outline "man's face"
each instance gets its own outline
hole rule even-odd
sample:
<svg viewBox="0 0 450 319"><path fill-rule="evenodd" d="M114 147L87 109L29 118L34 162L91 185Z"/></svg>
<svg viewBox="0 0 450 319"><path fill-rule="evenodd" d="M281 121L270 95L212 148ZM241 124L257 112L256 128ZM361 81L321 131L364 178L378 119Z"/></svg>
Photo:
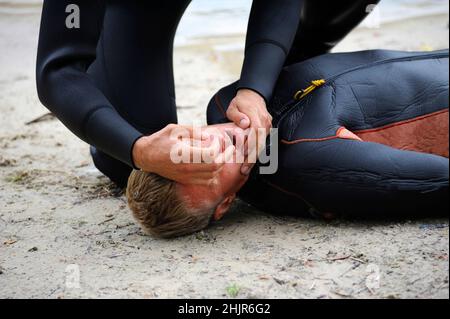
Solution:
<svg viewBox="0 0 450 319"><path fill-rule="evenodd" d="M210 137L203 145L208 146L212 143L219 143L221 152L233 154L230 159L226 161L215 180L215 183L207 186L203 186L184 184L176 184L181 196L188 200L190 205L197 208L211 209L215 208L214 219L219 221L229 209L236 196L236 194L244 185L248 181L248 176L241 173L241 168L244 157L244 146L245 135L244 131L235 125L230 123L205 127L201 131L208 133Z"/></svg>

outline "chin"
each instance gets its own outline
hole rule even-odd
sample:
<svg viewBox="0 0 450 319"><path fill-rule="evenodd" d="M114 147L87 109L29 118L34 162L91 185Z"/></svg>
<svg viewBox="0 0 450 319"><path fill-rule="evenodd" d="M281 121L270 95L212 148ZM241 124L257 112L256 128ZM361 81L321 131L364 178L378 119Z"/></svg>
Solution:
<svg viewBox="0 0 450 319"><path fill-rule="evenodd" d="M221 185L224 190L228 190L230 191L224 193L237 193L241 187L245 184L248 179L248 176L245 176L240 173L240 169L241 165L233 164L229 164L234 167L227 168L224 168L224 172L221 176Z"/></svg>

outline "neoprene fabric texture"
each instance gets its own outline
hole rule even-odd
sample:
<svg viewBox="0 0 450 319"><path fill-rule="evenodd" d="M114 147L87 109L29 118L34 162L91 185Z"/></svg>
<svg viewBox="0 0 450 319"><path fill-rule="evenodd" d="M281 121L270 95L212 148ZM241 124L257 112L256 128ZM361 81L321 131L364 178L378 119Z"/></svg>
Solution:
<svg viewBox="0 0 450 319"><path fill-rule="evenodd" d="M133 165L131 153L135 141L144 134L151 134L171 123L177 122L172 61L173 41L177 26L190 0L147 1L133 0L44 0L37 61L37 86L40 99L74 134L97 149L92 154L96 166L120 186L125 186L127 181L122 178L129 174ZM280 0L254 0L247 35L246 55L240 83L236 88L249 88L259 93L267 100L271 99L273 89L286 60L298 62L309 57L327 52L367 15L366 6L379 1ZM81 24L79 29L66 29L66 7L70 4L77 4L80 10ZM124 171L112 173L119 168Z"/></svg>
<svg viewBox="0 0 450 319"><path fill-rule="evenodd" d="M177 122L172 61L173 41L177 26L190 0L167 1L109 0L44 0L37 64L37 82L40 99L54 114L80 138L114 158L132 166L131 151L134 142L143 134L150 134L163 128L168 124ZM266 61L263 70L267 75L262 78L256 76L255 68L261 69L261 64L253 64L252 60L265 60L267 55L280 49L255 50L253 38L260 43L270 43L276 40L288 49L297 29L302 1L296 0L284 0L276 1L256 0L250 24L249 43L253 47L251 57L246 59L247 66L243 76L250 80L245 85L257 91L261 88L272 88L284 63L285 56L281 55L275 60ZM66 29L66 7L70 4L77 4L80 10L81 24L79 29ZM269 19L265 12L270 12L273 17Z"/></svg>
<svg viewBox="0 0 450 319"><path fill-rule="evenodd" d="M258 175L258 167L254 170L250 181L241 192L240 196L254 206L273 213L301 215L318 214L324 216L340 214L363 217L390 216L448 215L448 194L449 162L448 158L430 153L448 154L448 130L449 74L448 51L417 53L378 50L353 53L327 54L284 68L269 106L280 135L279 170L275 175ZM224 112L233 94L236 83L221 90L211 102L208 109L208 124L227 122ZM293 99L296 92L309 86L312 80L325 79L326 83L299 101ZM409 134L393 133L387 130L394 127L404 127ZM363 140L368 137L364 133L371 132L371 137L376 143ZM419 128L410 125L414 123L423 123Z"/></svg>

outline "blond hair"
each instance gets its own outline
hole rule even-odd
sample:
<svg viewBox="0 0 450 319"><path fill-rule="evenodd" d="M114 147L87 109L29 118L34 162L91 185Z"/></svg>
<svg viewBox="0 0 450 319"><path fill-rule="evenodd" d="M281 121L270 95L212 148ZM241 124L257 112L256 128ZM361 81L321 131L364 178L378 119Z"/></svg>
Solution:
<svg viewBox="0 0 450 319"><path fill-rule="evenodd" d="M170 238L192 234L205 228L209 225L214 211L206 211L187 207L187 205L178 193L176 187L176 183L155 174L134 170L129 177L126 194L129 206L132 212L134 217L146 233L155 237L164 238Z"/></svg>

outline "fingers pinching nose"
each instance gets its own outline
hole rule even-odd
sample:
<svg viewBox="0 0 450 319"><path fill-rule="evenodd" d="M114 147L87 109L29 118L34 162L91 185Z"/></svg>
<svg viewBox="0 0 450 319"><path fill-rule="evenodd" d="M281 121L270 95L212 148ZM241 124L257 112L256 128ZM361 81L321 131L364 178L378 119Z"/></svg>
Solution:
<svg viewBox="0 0 450 319"><path fill-rule="evenodd" d="M247 129L250 125L250 120L247 118L242 118L240 121L238 126L243 129Z"/></svg>

